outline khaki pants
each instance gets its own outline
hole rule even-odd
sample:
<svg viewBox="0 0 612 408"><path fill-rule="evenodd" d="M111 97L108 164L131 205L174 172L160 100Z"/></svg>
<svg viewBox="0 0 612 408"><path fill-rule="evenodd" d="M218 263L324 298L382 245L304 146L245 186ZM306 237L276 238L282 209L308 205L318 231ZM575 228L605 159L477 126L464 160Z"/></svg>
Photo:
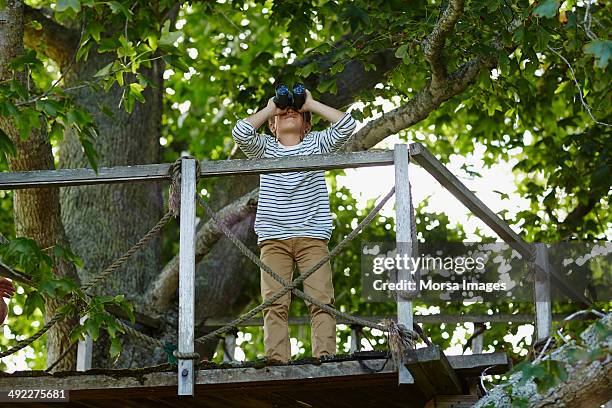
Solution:
<svg viewBox="0 0 612 408"><path fill-rule="evenodd" d="M293 278L293 271L296 264L300 274L306 272L323 258L329 254L328 245L328 240L308 237L297 237L288 239L270 239L262 241L259 245L261 251L260 260L289 283ZM290 358L291 354L287 319L291 297L290 291L263 311L264 323L264 345L267 358L287 362ZM326 355L332 355L336 353L336 344L335 317L315 306L307 302L311 321L312 356L319 357ZM334 295L331 266L329 261L304 281L304 292L325 304L334 305ZM274 294L282 289L282 285L261 269L261 294L264 300L271 298Z"/></svg>

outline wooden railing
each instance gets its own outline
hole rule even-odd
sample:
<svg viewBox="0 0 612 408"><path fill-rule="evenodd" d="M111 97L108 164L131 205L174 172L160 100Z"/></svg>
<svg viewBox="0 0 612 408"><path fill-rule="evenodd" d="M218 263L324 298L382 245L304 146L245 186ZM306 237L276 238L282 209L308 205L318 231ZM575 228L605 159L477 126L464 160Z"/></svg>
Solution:
<svg viewBox="0 0 612 408"><path fill-rule="evenodd" d="M281 158L249 159L200 162L200 177L207 177L292 171L320 170L395 165L396 205L396 237L399 255L411 253L410 241L411 217L409 204L411 200L408 184L410 159L422 167L526 260L534 263L538 271L535 287L537 293L550 293L550 277L564 292L577 301L584 301L585 297L574 291L550 267L547 259L545 246L540 245L535 249L510 228L508 224L491 210L419 142L409 145L396 143L393 150L375 150L353 153L337 153L329 155L295 156ZM179 301L179 352L194 352L194 341L195 205L196 164L194 159L184 158L182 164ZM143 165L102 168L96 173L91 169L69 169L7 173L0 173L0 189L16 189L50 187L170 180L170 164ZM550 333L553 324L549 297L548 301L536 302L535 319L538 339L546 338ZM194 378L193 360L179 360L179 395L193 395ZM414 320L426 322L429 316L413 316L412 301L398 302L398 322L412 328ZM412 383L410 372L402 366L399 382ZM488 315L484 321L473 316L465 318L471 322L494 321L497 317ZM525 316L515 316L512 320L527 321ZM85 359L86 352L82 350L78 355ZM87 368L87 364L79 363L79 369ZM475 347L482 349L482 343L477 341ZM501 320L510 321L510 316L504 316ZM87 349L91 352L90 344Z"/></svg>

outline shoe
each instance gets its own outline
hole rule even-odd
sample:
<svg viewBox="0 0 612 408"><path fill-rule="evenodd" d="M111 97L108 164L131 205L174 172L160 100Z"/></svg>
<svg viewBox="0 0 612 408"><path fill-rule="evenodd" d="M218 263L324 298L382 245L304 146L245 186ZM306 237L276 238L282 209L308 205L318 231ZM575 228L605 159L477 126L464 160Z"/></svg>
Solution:
<svg viewBox="0 0 612 408"><path fill-rule="evenodd" d="M284 362L284 361L272 358L266 358L266 365L270 366L274 366L285 365L289 364L289 362Z"/></svg>

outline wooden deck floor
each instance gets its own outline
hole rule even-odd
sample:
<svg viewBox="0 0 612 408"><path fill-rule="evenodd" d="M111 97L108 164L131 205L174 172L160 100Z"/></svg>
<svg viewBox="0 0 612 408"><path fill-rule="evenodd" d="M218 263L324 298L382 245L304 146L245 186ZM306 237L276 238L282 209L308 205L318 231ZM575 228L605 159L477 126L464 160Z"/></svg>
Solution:
<svg viewBox="0 0 612 408"><path fill-rule="evenodd" d="M58 404L40 403L20 403L19 407L31 406L36 407L54 406L71 407L211 407L263 408L276 407L383 407L421 408L435 395L448 394L450 381L443 372L426 369L428 364L439 366L438 356L426 349L419 349L408 366L415 375L415 383L399 386L391 362L372 354L362 356L361 363L352 357L318 364L295 364L280 366L202 369L197 372L195 397L177 397L177 375L175 371L166 371L143 374L133 370L106 370L103 374L94 370L83 373L58 373L51 375L35 372L25 372L0 375L0 391L15 389L70 389L70 402ZM451 375L459 380L460 388L450 394L469 394L468 384L474 381L485 367L495 366L488 370L489 374L506 372L510 365L504 352L478 355L441 357L448 362ZM465 395L466 404L470 401L474 402L478 397ZM0 403L1 407L16 407L14 403ZM420 364L422 369L415 369L414 364Z"/></svg>

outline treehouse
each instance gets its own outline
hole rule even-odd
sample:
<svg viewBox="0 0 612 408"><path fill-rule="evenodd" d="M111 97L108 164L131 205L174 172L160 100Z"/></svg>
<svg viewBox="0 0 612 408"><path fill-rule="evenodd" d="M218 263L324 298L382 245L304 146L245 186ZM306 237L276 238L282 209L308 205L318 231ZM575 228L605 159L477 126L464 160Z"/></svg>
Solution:
<svg viewBox="0 0 612 408"><path fill-rule="evenodd" d="M154 407L192 406L197 407L271 407L275 406L326 407L384 406L393 407L469 407L481 397L481 375L506 373L513 366L504 352L483 353L482 334L472 338L472 355L447 355L418 330L416 323L431 324L473 322L476 326L486 323L535 322L537 340L548 339L552 326L550 291L552 282L574 300L589 303L573 289L550 266L545 245L529 245L490 209L421 144L396 144L394 150L378 150L355 153L272 159L197 162L194 158L183 158L176 163L103 168L96 174L92 169L78 169L0 174L0 189L16 189L134 182L169 181L180 184L180 253L178 349L172 353L178 360L176 365L164 364L153 367L115 370L91 368L92 340L79 341L77 371L52 373L33 371L0 374L0 403L10 407L15 401L15 390L30 390L19 394L19 402L36 406L51 404L53 400L27 398L38 390L67 390L69 402L64 406L87 407L125 406ZM388 327L401 327L414 337L411 346L392 349L392 353L360 350L360 327L378 327L379 317L356 317L337 312L337 324L352 324L351 353L322 360L307 359L284 365L261 365L257 363L228 361L218 365L199 360L195 348L194 330L195 214L196 203L204 206L208 215L214 220L215 216L196 194L197 179L207 177L289 171L303 171L390 165L395 165L395 186L388 196L396 194L396 239L398 256L414 254L417 243L409 177L409 163L420 165L490 228L535 271L534 288L534 315L452 315L414 316L410 294L402 293L397 296L397 314ZM229 357L236 342L231 333L240 327L261 325L257 308L237 319L221 317L206 320L207 327L217 327L208 338L225 334L223 343ZM144 347L165 347L161 341L139 333L128 324L124 324L127 334L142 338ZM296 281L284 284L284 290L302 296ZM1 268L0 275L19 280L25 278L6 268ZM398 272L398 279L412 279L410 272L404 269ZM290 324L308 324L307 319L290 319ZM3 356L19 350L19 346L3 352ZM372 219L368 216L356 229L363 227ZM349 234L339 246L355 236ZM232 232L218 225L227 235ZM13 399L7 395L13 389ZM417 344L418 336L424 341Z"/></svg>

